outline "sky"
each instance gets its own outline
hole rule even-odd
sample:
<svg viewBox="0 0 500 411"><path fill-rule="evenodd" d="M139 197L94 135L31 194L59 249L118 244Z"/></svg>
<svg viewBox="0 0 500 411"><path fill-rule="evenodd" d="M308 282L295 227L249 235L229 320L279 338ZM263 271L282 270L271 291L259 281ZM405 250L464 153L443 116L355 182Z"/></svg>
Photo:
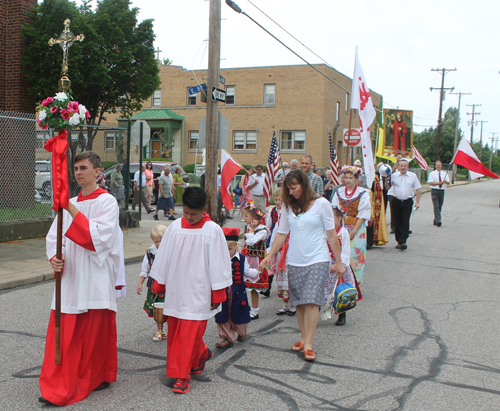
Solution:
<svg viewBox="0 0 500 411"><path fill-rule="evenodd" d="M384 108L399 108L414 111L414 133L436 125L439 111L439 91L430 91L430 87L440 88L442 73L430 69L458 69L445 75L444 88L454 87L454 92L473 93L462 97L460 114L462 131L470 139L471 104L481 104L476 110L476 121L483 121L483 142L490 141L492 132L500 133L499 103L496 97L500 92L500 32L497 27L500 5L497 0L478 0L472 3L464 0L420 0L416 1L392 0L234 0L240 8L309 62L313 64L325 61L343 74L352 78L356 45L361 64L368 86L384 97ZM131 0L132 6L140 9L139 20L154 19L155 47L161 49L160 58L173 59L173 64L196 70L208 68L209 0ZM301 60L280 44L243 14L236 13L222 0L221 11L221 68L305 64ZM458 107L458 96L447 93L443 106L443 115L449 107ZM474 126L474 141L479 141L481 123ZM275 24L272 19L295 37L297 41ZM311 68L311 76L320 75Z"/></svg>

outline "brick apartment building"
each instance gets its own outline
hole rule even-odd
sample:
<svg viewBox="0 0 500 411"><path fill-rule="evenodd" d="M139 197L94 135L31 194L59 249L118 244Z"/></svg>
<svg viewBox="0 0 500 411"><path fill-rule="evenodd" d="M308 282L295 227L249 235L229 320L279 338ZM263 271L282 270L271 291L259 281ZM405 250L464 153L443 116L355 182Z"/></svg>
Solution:
<svg viewBox="0 0 500 411"><path fill-rule="evenodd" d="M219 110L229 122L230 128L228 151L242 164L266 163L274 127L278 140L283 161L298 160L303 153L311 154L317 166L327 166L329 162L328 126L331 130L342 165L345 159L345 149L342 145L343 130L348 128L350 99L345 91L306 65L278 66L223 69L219 72L225 79L226 103L219 103ZM206 70L191 71L179 66L166 66L160 65L161 86L143 106L143 110L131 118L147 120L152 130L151 140L143 155L147 157L161 157L167 153L176 162L185 164L201 163L201 152L197 147L200 120L206 115L206 104L201 102L200 93L190 96L187 89L205 82L207 75ZM347 90L351 90L351 78L321 63L316 67ZM372 91L372 99L376 108L380 106L382 96ZM360 127L358 117L353 115L352 128ZM358 149L354 156L361 156Z"/></svg>

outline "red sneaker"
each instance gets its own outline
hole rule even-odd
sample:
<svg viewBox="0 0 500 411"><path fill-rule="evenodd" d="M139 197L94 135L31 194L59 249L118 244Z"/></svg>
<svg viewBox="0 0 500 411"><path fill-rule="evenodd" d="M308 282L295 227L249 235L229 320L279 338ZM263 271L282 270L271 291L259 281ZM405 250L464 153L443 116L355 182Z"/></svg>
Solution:
<svg viewBox="0 0 500 411"><path fill-rule="evenodd" d="M212 359L214 355L212 351L207 347L207 348L205 352L201 357L197 368L191 370L191 374L202 374L205 369L205 365L208 360Z"/></svg>
<svg viewBox="0 0 500 411"><path fill-rule="evenodd" d="M172 391L172 392L177 393L183 394L189 392L190 384L190 376L186 379L178 378L173 386Z"/></svg>

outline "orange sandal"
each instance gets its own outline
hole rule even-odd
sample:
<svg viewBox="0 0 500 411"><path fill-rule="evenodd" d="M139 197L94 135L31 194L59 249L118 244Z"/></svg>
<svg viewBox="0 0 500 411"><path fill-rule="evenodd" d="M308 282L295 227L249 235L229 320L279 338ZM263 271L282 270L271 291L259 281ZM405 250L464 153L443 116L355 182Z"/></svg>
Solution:
<svg viewBox="0 0 500 411"><path fill-rule="evenodd" d="M304 344L299 341L297 341L291 348L292 351L296 351L296 352L300 351L304 349Z"/></svg>
<svg viewBox="0 0 500 411"><path fill-rule="evenodd" d="M310 361L314 361L316 358L316 356L313 350L308 349L304 351L304 356L305 360Z"/></svg>
<svg viewBox="0 0 500 411"><path fill-rule="evenodd" d="M215 344L217 348L224 349L229 348L233 346L233 342L232 344L229 340L226 339L223 339L223 340Z"/></svg>

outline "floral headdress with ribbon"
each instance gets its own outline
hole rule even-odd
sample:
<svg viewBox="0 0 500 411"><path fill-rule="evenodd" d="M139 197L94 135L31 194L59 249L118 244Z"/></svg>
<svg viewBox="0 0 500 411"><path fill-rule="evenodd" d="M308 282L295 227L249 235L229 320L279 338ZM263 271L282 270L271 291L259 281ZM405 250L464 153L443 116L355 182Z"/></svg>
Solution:
<svg viewBox="0 0 500 411"><path fill-rule="evenodd" d="M244 207L245 208L249 209L249 210L257 215L261 218L265 217L264 216L264 213L263 213L257 208L252 200L245 202Z"/></svg>
<svg viewBox="0 0 500 411"><path fill-rule="evenodd" d="M362 172L361 168L354 166L349 165L345 165L341 168L340 173L343 174L350 173L354 175L358 175L358 176L362 174Z"/></svg>

